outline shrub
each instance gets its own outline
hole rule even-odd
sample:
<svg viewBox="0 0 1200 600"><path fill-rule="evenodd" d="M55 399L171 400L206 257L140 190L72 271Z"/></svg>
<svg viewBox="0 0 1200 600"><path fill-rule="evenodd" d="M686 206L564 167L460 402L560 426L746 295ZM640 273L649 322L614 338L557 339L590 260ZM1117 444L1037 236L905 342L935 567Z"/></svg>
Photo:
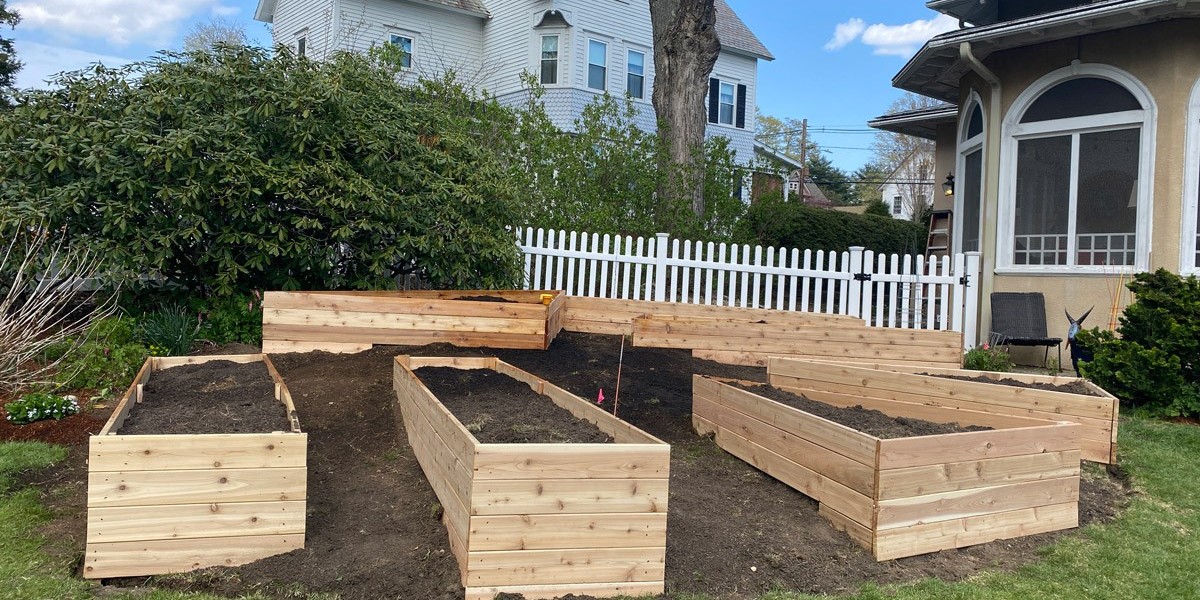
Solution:
<svg viewBox="0 0 1200 600"><path fill-rule="evenodd" d="M1186 279L1160 268L1156 273L1138 273L1128 285L1136 300L1126 308L1116 334L1096 329L1081 331L1074 340L1094 359L1079 366L1082 374L1129 404L1146 408L1150 413L1165 416L1200 415L1200 303L1200 282L1193 276Z"/></svg>
<svg viewBox="0 0 1200 600"><path fill-rule="evenodd" d="M843 251L852 246L862 246L877 253L920 254L925 251L927 230L916 223L871 215L859 215L807 206L797 202L785 202L779 197L765 196L751 205L737 227L735 238L739 243L757 244L801 249Z"/></svg>
<svg viewBox="0 0 1200 600"><path fill-rule="evenodd" d="M212 298L200 304L200 311L203 321L200 332L201 337L218 344L225 344L234 342L257 346L261 346L262 336L262 314L261 294L255 290L252 294L223 296Z"/></svg>
<svg viewBox="0 0 1200 600"><path fill-rule="evenodd" d="M134 340L135 324L130 318L111 317L97 322L84 337L68 342L77 348L59 364L55 383L61 387L72 389L91 389L98 390L126 388L149 354L148 348Z"/></svg>
<svg viewBox="0 0 1200 600"><path fill-rule="evenodd" d="M195 344L200 328L199 316L180 306L174 305L161 310L145 314L141 318L141 340L152 348L170 356L183 355L189 353Z"/></svg>
<svg viewBox="0 0 1200 600"><path fill-rule="evenodd" d="M1013 361L1007 351L984 344L983 346L971 349L966 352L964 358L964 368L972 370L1006 372L1012 371Z"/></svg>
<svg viewBox="0 0 1200 600"><path fill-rule="evenodd" d="M17 400L10 402L6 405L7 420L15 424L25 424L51 418L57 420L80 412L80 408L76 399L72 396L65 397L46 393L31 393L23 396Z"/></svg>

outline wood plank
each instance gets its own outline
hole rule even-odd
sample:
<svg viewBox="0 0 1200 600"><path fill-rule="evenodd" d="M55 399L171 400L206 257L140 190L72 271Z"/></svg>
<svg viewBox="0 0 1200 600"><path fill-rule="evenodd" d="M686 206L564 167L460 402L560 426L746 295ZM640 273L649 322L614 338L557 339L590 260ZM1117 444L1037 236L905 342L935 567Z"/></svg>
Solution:
<svg viewBox="0 0 1200 600"><path fill-rule="evenodd" d="M352 312L331 310L265 309L263 319L264 324L338 328L344 327L407 331L412 332L435 330L445 330L476 333L493 333L522 334L544 336L546 325L545 310L539 311L535 318L511 318L484 316L451 316L432 314L416 314L384 312Z"/></svg>
<svg viewBox="0 0 1200 600"><path fill-rule="evenodd" d="M639 597L664 593L664 585L662 581L654 582L584 583L559 584L470 587L466 588L465 600L493 600L498 594L520 594L527 600L551 600L572 594L603 598L618 596L625 597Z"/></svg>
<svg viewBox="0 0 1200 600"><path fill-rule="evenodd" d="M494 369L497 361L492 357L427 357L412 356L405 357L408 362L407 366L411 370L427 367L447 367L467 370L476 369Z"/></svg>
<svg viewBox="0 0 1200 600"><path fill-rule="evenodd" d="M262 346L264 353L276 354L291 353L303 353L315 351L323 351L331 353L340 353L345 354L356 353L369 350L374 346L370 343L347 343L276 340L264 338Z"/></svg>
<svg viewBox="0 0 1200 600"><path fill-rule="evenodd" d="M717 382L713 382L720 404L817 444L863 464L873 466L875 462L877 439L848 427L762 397L747 391ZM693 375L693 394L698 386L704 387L703 376Z"/></svg>
<svg viewBox="0 0 1200 600"><path fill-rule="evenodd" d="M608 479L620 478L641 479L662 479L668 477L670 458L669 446L661 444L480 444L476 449L474 462L475 478L487 480L504 479Z"/></svg>
<svg viewBox="0 0 1200 600"><path fill-rule="evenodd" d="M563 330L571 332L587 333L609 335L632 335L632 323L612 323L593 321L588 321L566 318L563 322Z"/></svg>
<svg viewBox="0 0 1200 600"><path fill-rule="evenodd" d="M263 324L264 339L306 342L365 344L422 345L433 343L448 343L463 347L483 347L543 350L543 335L511 334L475 332L435 331L410 331L355 327L329 327Z"/></svg>
<svg viewBox="0 0 1200 600"><path fill-rule="evenodd" d="M1001 539L1008 539L1074 527L1078 527L1078 507L1076 501L1059 504L924 524L877 532L875 544L875 558L881 561L933 552L944 549L965 547Z"/></svg>
<svg viewBox="0 0 1200 600"><path fill-rule="evenodd" d="M272 433L268 434L145 435L123 435L93 436L89 441L89 471L177 470L196 469L228 469L302 467L306 465L307 433Z"/></svg>
<svg viewBox="0 0 1200 600"><path fill-rule="evenodd" d="M745 366L766 367L771 358L808 360L819 358L811 355L774 352L769 353L694 349L691 354L695 358L726 364ZM947 364L959 364L956 357L952 362L948 359L937 360L921 358L906 362L916 365ZM873 362L871 358L839 358L837 364L869 364Z"/></svg>
<svg viewBox="0 0 1200 600"><path fill-rule="evenodd" d="M1080 426L1073 423L1060 423L1048 426L958 433L933 436L881 440L878 466L881 470L917 466L942 464L948 456L960 459L977 459L1078 450L1080 446Z"/></svg>
<svg viewBox="0 0 1200 600"><path fill-rule="evenodd" d="M472 479L470 465L473 455L460 459L415 404L402 399L399 403L402 411L403 421L408 441L421 468L443 508L443 519L449 528L461 536L460 542L464 549L469 523L470 492Z"/></svg>
<svg viewBox="0 0 1200 600"><path fill-rule="evenodd" d="M436 291L431 296L417 291L366 295L349 292L267 292L264 296L264 312L268 310L316 310L375 313L399 313L419 315L461 316L465 317L488 316L504 318L540 318L545 321L546 308L541 304L540 294L557 292L522 292L517 296L504 291ZM461 301L450 297L486 295L507 298L512 302Z"/></svg>
<svg viewBox="0 0 1200 600"><path fill-rule="evenodd" d="M196 356L152 357L153 369L157 371L183 365L189 365L202 364L215 361L224 361L242 364L260 362L264 361L264 354L236 354Z"/></svg>
<svg viewBox="0 0 1200 600"><path fill-rule="evenodd" d="M924 361L945 364L959 360L960 350L946 346L908 346L905 342L832 340L796 334L784 339L737 337L731 334L717 336L639 335L635 328L633 346L644 347L714 350L758 353L772 356L793 355L857 360L873 360L902 351L920 355Z"/></svg>
<svg viewBox="0 0 1200 600"><path fill-rule="evenodd" d="M1073 502L1077 502L1079 497L1079 477L1069 477L931 494L920 496L883 500L878 503L877 531L993 513Z"/></svg>
<svg viewBox="0 0 1200 600"><path fill-rule="evenodd" d="M216 502L201 504L186 504L108 507L92 507L87 510L87 544L110 542L231 537L262 535L305 534L306 500L291 501L249 502Z"/></svg>
<svg viewBox="0 0 1200 600"><path fill-rule="evenodd" d="M864 319L842 315L761 309L673 302L662 302L646 300L632 300L575 296L567 296L566 301L567 313L570 319L597 320L596 316L630 320L635 317L645 315L663 316L670 315L688 317L710 317L754 320L766 318L773 318L805 320L812 319L821 322L839 323L845 325L866 326Z"/></svg>
<svg viewBox="0 0 1200 600"><path fill-rule="evenodd" d="M490 551L471 552L468 559L467 582L468 587L516 585L595 583L622 581L659 582L665 578L665 548L604 548L600 549Z"/></svg>
<svg viewBox="0 0 1200 600"><path fill-rule="evenodd" d="M124 395L118 403L109 419L97 435L104 436L109 435L118 430L133 409L135 392L138 386L148 382L153 368L152 358L147 358L140 369Z"/></svg>
<svg viewBox="0 0 1200 600"><path fill-rule="evenodd" d="M666 513L668 509L668 478L658 479L560 479L478 480L473 482L470 495L472 515L578 514L603 513Z"/></svg>
<svg viewBox="0 0 1200 600"><path fill-rule="evenodd" d="M666 444L661 440L618 418L598 406L548 382L543 382L542 394L548 397L558 406L568 411L577 418L591 423L601 430L613 437L617 444Z"/></svg>
<svg viewBox="0 0 1200 600"><path fill-rule="evenodd" d="M617 513L613 514L542 514L475 516L470 519L469 551L603 548L666 547L667 513Z"/></svg>
<svg viewBox="0 0 1200 600"><path fill-rule="evenodd" d="M237 566L304 547L304 535L275 535L104 543L100 544L88 544L85 552L83 574L85 578L110 578L184 572L212 566Z"/></svg>
<svg viewBox="0 0 1200 600"><path fill-rule="evenodd" d="M452 452L456 460L467 466L468 472L478 441L417 377L414 372L397 362L394 366L394 385L397 390L397 398L420 411L424 418Z"/></svg>
<svg viewBox="0 0 1200 600"><path fill-rule="evenodd" d="M725 429L718 427L716 438L718 446L807 496L831 507L866 527L873 526L873 502L870 498L817 473L784 458L754 443Z"/></svg>
<svg viewBox="0 0 1200 600"><path fill-rule="evenodd" d="M301 500L306 498L307 469L303 467L240 469L214 469L111 472L89 471L87 507L140 506L216 502L220 503Z"/></svg>
<svg viewBox="0 0 1200 600"><path fill-rule="evenodd" d="M779 455L783 458L838 482L868 497L873 496L875 483L875 469L782 429L772 426L752 417L725 407L700 395L695 395L693 401L693 412L710 422Z"/></svg>
<svg viewBox="0 0 1200 600"><path fill-rule="evenodd" d="M449 514L443 509L442 522L447 529L449 543L460 572L460 584L465 585L466 580L468 552L467 548L468 538L467 530L458 528L465 523L469 523L469 518L465 520Z"/></svg>
<svg viewBox="0 0 1200 600"><path fill-rule="evenodd" d="M884 470L879 472L879 490L878 499L883 500L925 495L942 492L972 489L999 485L1080 476L1080 451L1063 451L970 461L950 462L944 464Z"/></svg>
<svg viewBox="0 0 1200 600"><path fill-rule="evenodd" d="M731 319L653 315L634 318L634 339L641 337L666 340L696 338L715 345L719 339L731 339L737 342L737 346L717 346L712 349L756 350L754 343L780 344L799 339L803 344L841 342L872 345L881 344L955 349L961 353L960 336L957 332L891 328L843 327L836 323L813 324L809 321L794 318L748 319Z"/></svg>
<svg viewBox="0 0 1200 600"><path fill-rule="evenodd" d="M874 535L871 529L851 519L831 508L827 504L821 503L818 509L818 514L827 519L836 530L846 533L856 543L870 551L873 546Z"/></svg>

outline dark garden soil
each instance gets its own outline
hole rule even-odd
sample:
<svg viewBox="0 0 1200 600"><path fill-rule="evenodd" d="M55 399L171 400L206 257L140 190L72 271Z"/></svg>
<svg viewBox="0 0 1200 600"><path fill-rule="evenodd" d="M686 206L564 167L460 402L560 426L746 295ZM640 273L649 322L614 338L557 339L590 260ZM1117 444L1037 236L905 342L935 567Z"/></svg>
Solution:
<svg viewBox="0 0 1200 600"><path fill-rule="evenodd" d="M178 366L152 373L143 390L143 401L132 410L119 430L119 434L186 434L265 433L290 430L285 409L274 397L274 384L264 362L238 363L222 360L215 360L206 363Z"/></svg>
<svg viewBox="0 0 1200 600"><path fill-rule="evenodd" d="M496 356L586 398L595 398L602 387L611 411L620 337L563 332L547 351L460 349L442 345L413 348L381 347L351 356L318 352L273 356L293 395L309 438L307 548L233 569L215 569L180 576L107 580L108 586L129 587L148 585L231 594L261 593L274 598L296 598L298 589L339 594L343 598L446 600L462 598L457 565L448 547L446 530L437 519L440 507L393 416L392 359L395 354ZM879 563L817 514L817 503L729 455L690 429L691 373L763 381L765 370L694 360L686 350L625 348L618 416L673 445L666 576L669 593L704 593L714 598L743 600L777 588L824 594L852 591L865 582L892 583L935 577L950 581L964 579L984 569L1010 569L1038 559L1037 548L1072 532L1053 533ZM81 563L86 470L80 467L87 448L74 448L67 464L33 476L57 478L45 487L45 502L58 517L48 525L51 550ZM1081 522L1085 524L1109 520L1127 504L1129 493L1118 478L1089 465L1081 489Z"/></svg>
<svg viewBox="0 0 1200 600"><path fill-rule="evenodd" d="M482 443L611 443L614 439L591 423L577 418L568 411L558 406L547 397L536 393L526 384L504 374L485 369L464 370L446 367L425 367L415 370L415 374L456 418Z"/></svg>
<svg viewBox="0 0 1200 600"><path fill-rule="evenodd" d="M767 385L747 385L734 383L735 386L814 415L846 426L881 439L890 439L944 434L974 431L985 431L993 428L978 426L959 426L955 424L941 424L913 418L901 417L893 417L877 410L867 409L861 406L847 407L837 407L817 401Z"/></svg>
<svg viewBox="0 0 1200 600"><path fill-rule="evenodd" d="M1100 395L1079 381L1062 384L1056 384L1045 382L1025 382L1010 378L995 379L984 376L971 376L940 374L926 374L925 375L950 379L987 383L1021 388L1036 389L1099 397Z"/></svg>

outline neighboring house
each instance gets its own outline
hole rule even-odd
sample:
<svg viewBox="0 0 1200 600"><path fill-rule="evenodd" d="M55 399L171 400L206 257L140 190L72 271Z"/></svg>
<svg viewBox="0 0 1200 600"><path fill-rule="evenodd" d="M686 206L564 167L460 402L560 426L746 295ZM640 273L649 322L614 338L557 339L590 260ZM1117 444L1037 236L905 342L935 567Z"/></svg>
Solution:
<svg viewBox="0 0 1200 600"><path fill-rule="evenodd" d="M925 214L934 200L934 173L935 161L933 152L920 149L916 149L909 153L897 168L893 170L878 188L882 199L888 206L894 219L913 220L914 213Z"/></svg>
<svg viewBox="0 0 1200 600"><path fill-rule="evenodd" d="M816 207L825 208L833 208L833 203L810 177L805 177L802 162L760 142L756 142L754 147L757 163L774 166L775 170L757 170L753 172L751 199L756 200L763 195L770 192L779 192L785 201L801 201L805 204Z"/></svg>
<svg viewBox="0 0 1200 600"><path fill-rule="evenodd" d="M416 76L436 77L452 70L462 80L510 105L526 101L521 73L532 73L545 88L544 105L554 124L569 131L585 105L598 94L629 95L642 110L637 123L648 131L657 126L651 101L654 79L653 40L648 0L259 0L254 18L272 24L273 41L312 58L322 59L339 50L364 51L377 44L394 43L406 53L405 66ZM741 163L748 163L753 154L758 61L774 57L723 0L716 0L716 29L723 48L710 75L707 136L726 136Z"/></svg>
<svg viewBox="0 0 1200 600"><path fill-rule="evenodd" d="M1124 275L1160 267L1186 274L1200 273L1200 240L1197 236L1200 198L1200 0L930 0L926 6L961 20L963 28L931 38L893 79L894 86L948 102L954 106L881 117L870 123L877 128L936 139L936 174L955 173L955 194L949 198L936 193L936 207L954 209L954 249L982 254L981 337L989 332L991 291L1043 291L1052 336L1066 334L1065 309L1076 315L1094 305L1105 315Z"/></svg>

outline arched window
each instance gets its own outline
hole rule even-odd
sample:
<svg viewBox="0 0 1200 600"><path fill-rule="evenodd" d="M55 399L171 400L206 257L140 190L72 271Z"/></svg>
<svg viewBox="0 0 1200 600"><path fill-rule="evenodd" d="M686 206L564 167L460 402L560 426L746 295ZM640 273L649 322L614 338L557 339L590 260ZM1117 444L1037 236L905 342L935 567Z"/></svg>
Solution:
<svg viewBox="0 0 1200 600"><path fill-rule="evenodd" d="M980 251L981 220L983 191L983 152L985 137L985 127L983 109L978 95L973 91L962 113L958 142L959 154L957 159L958 185L955 201L955 243L958 252Z"/></svg>
<svg viewBox="0 0 1200 600"><path fill-rule="evenodd" d="M1184 173L1183 198L1183 221L1181 243L1181 272L1195 274L1200 273L1200 79L1193 88L1188 110L1187 151Z"/></svg>
<svg viewBox="0 0 1200 600"><path fill-rule="evenodd" d="M1148 262L1154 102L1139 81L1113 67L1076 64L1045 76L1020 95L1010 109L1005 125L999 266L1022 272L1088 271L1107 272L1124 268L1146 268Z"/></svg>

